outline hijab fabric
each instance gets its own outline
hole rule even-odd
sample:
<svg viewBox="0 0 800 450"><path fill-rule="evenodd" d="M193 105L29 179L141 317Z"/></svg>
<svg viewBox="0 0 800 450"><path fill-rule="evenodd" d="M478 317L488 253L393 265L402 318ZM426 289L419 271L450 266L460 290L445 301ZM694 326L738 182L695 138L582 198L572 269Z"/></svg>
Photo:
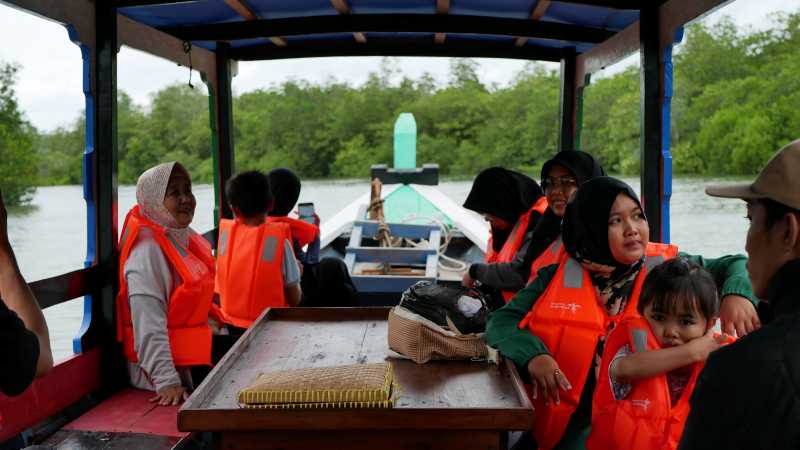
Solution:
<svg viewBox="0 0 800 450"><path fill-rule="evenodd" d="M534 180L524 174L499 167L491 167L480 172L476 177L465 201L463 207L482 214L490 214L514 225L522 214L529 210L534 203L543 195L541 188ZM512 228L502 230L492 227L492 242L494 251L499 251L511 233Z"/></svg>
<svg viewBox="0 0 800 450"><path fill-rule="evenodd" d="M625 194L641 206L638 197L630 186L620 180L609 177L598 177L588 181L579 188L573 200L567 206L562 225L562 238L566 251L587 269L595 287L599 290L600 296L604 301L607 312L611 315L615 315L623 310L635 278L641 268L644 258L630 265L619 263L612 255L608 239L608 221L613 204L620 193Z"/></svg>
<svg viewBox="0 0 800 450"><path fill-rule="evenodd" d="M270 185L274 198L273 208L269 211L268 216L274 216L278 217L287 216L292 210L299 198L301 187L300 179L290 170L286 168L278 168L270 171L268 174Z"/></svg>
<svg viewBox="0 0 800 450"><path fill-rule="evenodd" d="M605 175L604 170L598 161L589 154L578 150L559 151L553 158L545 162L541 171L541 180L543 181L547 178L552 167L557 164L566 168L576 180L578 188L588 180ZM561 226L562 218L556 215L549 207L535 226L528 249L522 266L527 269L558 237L561 233Z"/></svg>
<svg viewBox="0 0 800 450"><path fill-rule="evenodd" d="M143 172L137 181L136 190L136 199L142 215L149 220L165 228L167 234L183 246L188 247L189 238L195 232L189 226L181 228L173 216L164 205L164 200L170 177L174 170L183 171L188 178L189 174L183 166L173 161L160 164Z"/></svg>
<svg viewBox="0 0 800 450"><path fill-rule="evenodd" d="M588 153L578 150L565 150L559 152L542 166L541 175L541 180L545 180L554 165L560 165L567 169L576 180L578 186L593 178L605 176L604 170L598 161Z"/></svg>

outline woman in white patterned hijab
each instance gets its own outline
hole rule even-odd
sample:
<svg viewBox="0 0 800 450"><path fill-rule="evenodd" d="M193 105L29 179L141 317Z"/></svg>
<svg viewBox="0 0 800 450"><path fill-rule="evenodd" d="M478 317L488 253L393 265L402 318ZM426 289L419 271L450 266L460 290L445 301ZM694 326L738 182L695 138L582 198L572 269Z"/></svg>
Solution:
<svg viewBox="0 0 800 450"><path fill-rule="evenodd" d="M196 205L196 201L191 189L191 181L188 172L179 162L169 162L160 164L145 171L137 180L136 195L137 202L144 217L157 224L165 227L167 233L186 248L190 237L195 232L189 226L193 218Z"/></svg>

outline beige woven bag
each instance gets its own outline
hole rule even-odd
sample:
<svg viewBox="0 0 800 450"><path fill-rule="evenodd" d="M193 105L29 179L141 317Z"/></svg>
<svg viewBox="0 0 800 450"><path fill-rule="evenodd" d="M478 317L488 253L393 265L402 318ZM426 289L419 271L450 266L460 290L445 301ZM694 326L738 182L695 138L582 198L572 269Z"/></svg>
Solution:
<svg viewBox="0 0 800 450"><path fill-rule="evenodd" d="M400 306L395 306L390 312L388 319L388 345L391 350L420 364L433 360L458 360L462 359L485 360L498 363L498 354L496 350L487 346L483 338L483 334L468 334L464 335L441 327L431 321ZM456 328L451 326L452 330Z"/></svg>

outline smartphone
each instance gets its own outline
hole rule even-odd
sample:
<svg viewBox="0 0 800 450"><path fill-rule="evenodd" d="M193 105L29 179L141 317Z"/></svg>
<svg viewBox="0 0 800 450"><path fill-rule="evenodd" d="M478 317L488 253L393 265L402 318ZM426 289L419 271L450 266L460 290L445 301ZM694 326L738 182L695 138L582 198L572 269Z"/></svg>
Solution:
<svg viewBox="0 0 800 450"><path fill-rule="evenodd" d="M315 213L314 204L311 202L304 203L298 203L298 214L300 219L309 223L314 224L315 222Z"/></svg>

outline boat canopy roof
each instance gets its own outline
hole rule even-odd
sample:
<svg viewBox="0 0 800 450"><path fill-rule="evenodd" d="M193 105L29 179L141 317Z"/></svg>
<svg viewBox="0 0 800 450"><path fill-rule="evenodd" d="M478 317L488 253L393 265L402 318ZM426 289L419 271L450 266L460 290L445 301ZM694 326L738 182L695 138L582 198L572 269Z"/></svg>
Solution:
<svg viewBox="0 0 800 450"><path fill-rule="evenodd" d="M227 44L226 53L233 60L261 60L329 56L447 56L494 57L552 61L559 61L566 57L585 53L638 21L640 17L640 2L633 0L585 0L577 1L519 0L208 0L183 1L147 0L116 0L117 12L135 21L157 29L195 46L216 52L221 43Z"/></svg>

